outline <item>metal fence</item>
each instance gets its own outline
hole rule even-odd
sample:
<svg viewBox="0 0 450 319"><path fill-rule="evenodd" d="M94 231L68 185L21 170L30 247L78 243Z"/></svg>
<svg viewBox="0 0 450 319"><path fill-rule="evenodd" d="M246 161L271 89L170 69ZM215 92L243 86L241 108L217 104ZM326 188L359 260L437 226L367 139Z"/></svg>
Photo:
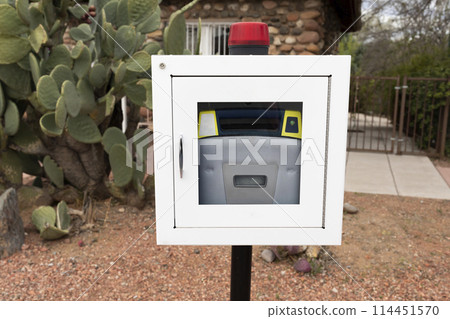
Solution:
<svg viewBox="0 0 450 319"><path fill-rule="evenodd" d="M394 143L395 131L392 121L396 116L396 106L398 103L398 92L394 89L399 85L400 77L380 77L358 76L351 79L348 127L348 140L347 149L352 150L377 151L392 153L395 147Z"/></svg>
<svg viewBox="0 0 450 319"><path fill-rule="evenodd" d="M399 76L393 77L353 76L351 80L348 127L348 139L347 146L348 150L383 152L399 154L417 154L438 155L442 157L450 154L450 145L448 128L449 108L449 79L441 78L435 78L403 77L402 83Z"/></svg>

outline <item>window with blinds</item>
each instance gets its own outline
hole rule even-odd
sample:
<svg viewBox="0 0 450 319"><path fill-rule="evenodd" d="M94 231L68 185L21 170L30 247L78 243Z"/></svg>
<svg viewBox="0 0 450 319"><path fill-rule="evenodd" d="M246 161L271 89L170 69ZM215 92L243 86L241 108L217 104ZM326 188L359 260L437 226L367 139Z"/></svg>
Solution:
<svg viewBox="0 0 450 319"><path fill-rule="evenodd" d="M200 52L203 55L228 55L228 49L227 45L230 27L233 22L206 22L202 21L201 31ZM195 51L198 34L198 22L187 22L186 43L186 48L192 52Z"/></svg>

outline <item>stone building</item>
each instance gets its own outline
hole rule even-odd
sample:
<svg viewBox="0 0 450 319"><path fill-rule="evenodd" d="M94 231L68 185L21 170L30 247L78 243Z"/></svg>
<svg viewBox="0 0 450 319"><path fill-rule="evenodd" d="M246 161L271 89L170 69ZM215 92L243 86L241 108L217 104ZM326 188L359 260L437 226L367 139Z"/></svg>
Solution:
<svg viewBox="0 0 450 319"><path fill-rule="evenodd" d="M271 45L268 54L312 55L325 53L330 54L336 53L337 46L334 42L344 30L357 31L361 27L359 18L361 13L361 0L286 0L282 1L260 0L236 0L232 1L214 0L202 0L195 7L185 14L187 25L187 48L192 50L196 39L198 18L202 18L202 33L201 50L202 54L227 54L227 39L230 25L235 22L248 22L255 21L267 23L269 27ZM166 24L171 13L185 5L190 0L164 0L161 5L162 28ZM157 41L162 41L162 31L158 30L149 36Z"/></svg>

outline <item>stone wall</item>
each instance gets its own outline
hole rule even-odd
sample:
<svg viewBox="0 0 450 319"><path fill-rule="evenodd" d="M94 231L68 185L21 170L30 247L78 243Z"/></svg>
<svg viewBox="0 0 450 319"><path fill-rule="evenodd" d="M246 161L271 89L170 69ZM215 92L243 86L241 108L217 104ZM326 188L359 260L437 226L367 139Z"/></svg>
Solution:
<svg viewBox="0 0 450 319"><path fill-rule="evenodd" d="M202 18L203 22L212 21L250 22L254 21L268 23L271 43L269 54L313 55L323 53L332 44L339 34L339 19L329 0L293 0L277 1L237 0L233 1L213 0L202 0L191 10L185 14L187 21ZM161 5L162 28L166 23L171 13L185 5L188 1L164 0ZM159 30L149 36L156 41L162 41L162 32ZM336 45L325 53L328 54L335 53Z"/></svg>

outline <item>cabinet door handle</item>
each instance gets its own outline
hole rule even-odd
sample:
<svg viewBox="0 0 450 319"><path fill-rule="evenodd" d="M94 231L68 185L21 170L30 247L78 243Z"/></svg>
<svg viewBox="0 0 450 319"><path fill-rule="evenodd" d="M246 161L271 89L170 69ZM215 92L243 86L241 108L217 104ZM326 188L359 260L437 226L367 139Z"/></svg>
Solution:
<svg viewBox="0 0 450 319"><path fill-rule="evenodd" d="M181 134L180 138L179 153L179 164L180 174L180 178L183 178L183 137Z"/></svg>

